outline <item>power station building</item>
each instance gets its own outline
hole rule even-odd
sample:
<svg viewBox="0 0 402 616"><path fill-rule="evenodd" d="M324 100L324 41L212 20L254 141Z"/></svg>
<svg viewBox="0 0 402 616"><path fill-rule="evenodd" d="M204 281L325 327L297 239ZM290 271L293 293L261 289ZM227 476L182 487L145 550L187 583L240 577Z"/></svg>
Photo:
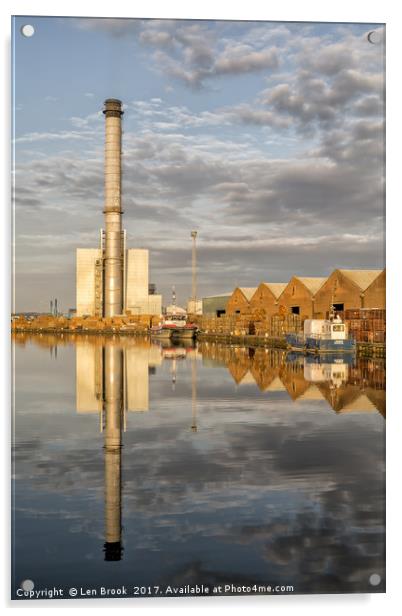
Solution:
<svg viewBox="0 0 402 616"><path fill-rule="evenodd" d="M154 293L149 281L149 250L136 248L138 249L124 249L122 260L123 270L123 284L122 313L136 315L144 314L153 315L160 315L162 311L162 296ZM83 316L87 315L101 317L103 316L104 293L104 286L103 282L104 272L102 253L102 248L85 248L76 250L76 316Z"/></svg>
<svg viewBox="0 0 402 616"><path fill-rule="evenodd" d="M126 233L122 227L121 186L121 118L123 113L121 100L107 98L103 112L105 117L104 212L105 229L101 231L100 247L96 248L77 249L76 260L76 316L111 317L129 313L139 315L160 315L162 311L162 297L150 292L149 277L149 251L145 249L126 249Z"/></svg>

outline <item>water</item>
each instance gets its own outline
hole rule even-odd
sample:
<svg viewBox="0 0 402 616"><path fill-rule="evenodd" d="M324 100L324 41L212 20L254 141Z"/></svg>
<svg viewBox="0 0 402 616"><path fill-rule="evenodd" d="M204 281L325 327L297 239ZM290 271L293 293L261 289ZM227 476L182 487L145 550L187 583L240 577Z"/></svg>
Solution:
<svg viewBox="0 0 402 616"><path fill-rule="evenodd" d="M282 352L205 344L164 347L145 339L32 335L16 334L15 339L15 411L14 468L13 597L24 580L33 580L36 589L59 588L68 596L68 588L99 593L102 586L113 589L125 586L129 594L164 592L169 585L188 592L188 586L204 584L207 592L220 585L222 595L233 592L224 586L292 586L295 593L383 592L385 588L384 553L384 418L385 414L384 365L380 360L350 361L346 356L308 360ZM372 574L380 575L380 584L369 584Z"/></svg>

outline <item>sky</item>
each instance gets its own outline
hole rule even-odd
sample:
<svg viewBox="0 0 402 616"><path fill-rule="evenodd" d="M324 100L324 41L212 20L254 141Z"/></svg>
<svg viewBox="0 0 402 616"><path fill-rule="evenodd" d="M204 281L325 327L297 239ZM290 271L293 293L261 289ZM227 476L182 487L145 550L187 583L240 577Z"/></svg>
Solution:
<svg viewBox="0 0 402 616"><path fill-rule="evenodd" d="M123 100L123 222L129 246L150 249L150 277L169 304L172 284L176 287L178 301L184 304L191 292L191 230L198 230L198 297L230 291L237 286L255 287L262 281L287 282L292 275L327 276L335 268L384 268L384 27L380 24L293 23L277 22L18 17L14 19L13 49L14 87L14 142L15 282L16 310L47 310L51 298L57 297L62 311L75 306L75 249L96 246L103 221L103 147L104 133L103 100L111 97ZM35 35L23 38L19 28L28 22L35 27Z"/></svg>

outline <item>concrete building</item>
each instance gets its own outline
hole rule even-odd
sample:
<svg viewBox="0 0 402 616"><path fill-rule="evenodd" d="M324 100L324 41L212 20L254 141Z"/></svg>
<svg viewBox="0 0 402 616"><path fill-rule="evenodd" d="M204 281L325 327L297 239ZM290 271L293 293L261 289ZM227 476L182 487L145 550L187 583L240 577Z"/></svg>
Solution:
<svg viewBox="0 0 402 616"><path fill-rule="evenodd" d="M226 314L226 310L228 301L232 294L233 293L226 293L218 295L205 297L202 300L202 312L203 316L215 317L219 317Z"/></svg>
<svg viewBox="0 0 402 616"><path fill-rule="evenodd" d="M250 308L250 301L256 290L256 287L250 288L241 287L237 287L233 292L228 300L226 307L226 313L230 315L239 315L245 312L248 312Z"/></svg>
<svg viewBox="0 0 402 616"><path fill-rule="evenodd" d="M349 309L370 308L385 308L385 271L379 270L357 270L335 269L316 294L314 307L316 316L319 318L325 317L331 306L333 304L337 310L342 311Z"/></svg>
<svg viewBox="0 0 402 616"><path fill-rule="evenodd" d="M123 264L123 313L157 315L162 314L162 296L157 294L149 294L149 251L145 249L126 249ZM102 316L102 310L104 289L103 284L102 249L77 249L76 266L76 286L77 316Z"/></svg>
<svg viewBox="0 0 402 616"><path fill-rule="evenodd" d="M315 312L315 300L318 292L327 279L323 277L305 277L293 276L281 294L278 299L278 309L282 309L291 314L297 314L304 318L312 318Z"/></svg>
<svg viewBox="0 0 402 616"><path fill-rule="evenodd" d="M102 288L102 270L99 266L101 259L101 249L77 249L76 254L76 315L80 316L85 315L94 315L101 316Z"/></svg>
<svg viewBox="0 0 402 616"><path fill-rule="evenodd" d="M195 299L189 299L187 303L187 313L191 315L201 315L203 314L202 307L202 300Z"/></svg>
<svg viewBox="0 0 402 616"><path fill-rule="evenodd" d="M160 315L162 312L162 296L154 293L149 294L149 251L145 249L127 249L126 254L125 293L124 310L129 311L133 314L141 314Z"/></svg>
<svg viewBox="0 0 402 616"><path fill-rule="evenodd" d="M286 287L288 283L278 283L262 282L257 288L250 301L250 307L253 313L260 313L262 318L268 318L278 312L278 299Z"/></svg>

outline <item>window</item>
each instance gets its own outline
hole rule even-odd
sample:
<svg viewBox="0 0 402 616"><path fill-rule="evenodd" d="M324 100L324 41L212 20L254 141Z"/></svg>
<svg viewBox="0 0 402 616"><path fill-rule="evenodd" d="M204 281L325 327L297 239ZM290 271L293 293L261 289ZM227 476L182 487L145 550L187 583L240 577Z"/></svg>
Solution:
<svg viewBox="0 0 402 616"><path fill-rule="evenodd" d="M342 303L335 303L334 305L333 303L334 310L338 312L343 312L344 310L344 304Z"/></svg>
<svg viewBox="0 0 402 616"><path fill-rule="evenodd" d="M298 306L292 306L291 308L291 312L292 314L296 314L299 315L300 313L300 307Z"/></svg>
<svg viewBox="0 0 402 616"><path fill-rule="evenodd" d="M240 310L236 310L235 313L236 314L240 314Z"/></svg>
<svg viewBox="0 0 402 616"><path fill-rule="evenodd" d="M225 314L226 314L226 310L222 309L216 311L216 315L218 318Z"/></svg>

